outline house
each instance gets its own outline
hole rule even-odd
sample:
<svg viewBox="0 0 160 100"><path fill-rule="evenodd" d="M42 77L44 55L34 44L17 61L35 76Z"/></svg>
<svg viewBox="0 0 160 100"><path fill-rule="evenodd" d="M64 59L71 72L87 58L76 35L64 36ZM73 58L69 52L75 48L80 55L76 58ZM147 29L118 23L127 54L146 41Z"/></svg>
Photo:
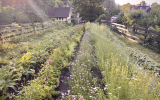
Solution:
<svg viewBox="0 0 160 100"><path fill-rule="evenodd" d="M151 7L149 6L145 6L141 5L143 6L139 5L141 6L135 6L129 11L138 10L142 10L147 13L149 13L151 11Z"/></svg>
<svg viewBox="0 0 160 100"><path fill-rule="evenodd" d="M66 22L71 23L71 16L72 12L70 7L62 7L60 8L53 8L55 9L48 8L48 14L49 18L54 18L56 22L57 21L68 21Z"/></svg>
<svg viewBox="0 0 160 100"><path fill-rule="evenodd" d="M71 6L70 8L66 2L65 1L63 7L57 8L51 9L53 8L48 8L48 14L49 18L54 19L56 20L54 21L68 21L66 22L71 23L71 17L72 13Z"/></svg>

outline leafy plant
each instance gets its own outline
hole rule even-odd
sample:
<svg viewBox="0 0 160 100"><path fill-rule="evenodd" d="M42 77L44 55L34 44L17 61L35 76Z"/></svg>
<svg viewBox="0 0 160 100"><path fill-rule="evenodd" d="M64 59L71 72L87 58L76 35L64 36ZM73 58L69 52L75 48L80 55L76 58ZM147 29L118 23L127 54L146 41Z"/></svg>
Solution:
<svg viewBox="0 0 160 100"><path fill-rule="evenodd" d="M18 69L14 67L13 68L13 63L11 62L10 66L7 66L0 68L0 98L1 100L4 99L10 95L9 92L9 88L11 88L15 90L16 90L16 86L15 86L17 81L21 80L22 72L21 74L22 70Z"/></svg>

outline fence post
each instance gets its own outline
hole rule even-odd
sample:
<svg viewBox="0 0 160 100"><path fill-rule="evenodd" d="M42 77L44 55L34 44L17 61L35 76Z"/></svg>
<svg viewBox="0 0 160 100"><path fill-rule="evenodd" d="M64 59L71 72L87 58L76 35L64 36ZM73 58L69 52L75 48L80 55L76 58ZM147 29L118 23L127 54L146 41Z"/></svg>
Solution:
<svg viewBox="0 0 160 100"><path fill-rule="evenodd" d="M133 29L134 37L135 35L135 27L134 25Z"/></svg>
<svg viewBox="0 0 160 100"><path fill-rule="evenodd" d="M148 32L148 27L146 27L145 35L144 40L144 45L146 42L145 43L146 40L146 35Z"/></svg>
<svg viewBox="0 0 160 100"><path fill-rule="evenodd" d="M3 43L2 40L3 40L2 37L2 32L0 32L0 42Z"/></svg>
<svg viewBox="0 0 160 100"><path fill-rule="evenodd" d="M35 33L35 27L34 23L32 23L33 29L34 35Z"/></svg>
<svg viewBox="0 0 160 100"><path fill-rule="evenodd" d="M23 35L23 28L20 22L19 25L20 27L21 25L20 35ZM22 36L23 38L25 37L23 36Z"/></svg>
<svg viewBox="0 0 160 100"><path fill-rule="evenodd" d="M44 26L42 21L41 26L42 26L42 30L44 30Z"/></svg>
<svg viewBox="0 0 160 100"><path fill-rule="evenodd" d="M160 41L158 41L158 51L160 54Z"/></svg>

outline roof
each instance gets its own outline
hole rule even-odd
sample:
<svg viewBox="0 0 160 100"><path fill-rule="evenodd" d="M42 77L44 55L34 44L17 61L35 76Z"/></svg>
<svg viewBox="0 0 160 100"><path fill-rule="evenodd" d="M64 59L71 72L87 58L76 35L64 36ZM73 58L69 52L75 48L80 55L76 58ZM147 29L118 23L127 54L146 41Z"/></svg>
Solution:
<svg viewBox="0 0 160 100"><path fill-rule="evenodd" d="M56 8L52 9L53 8L48 8L48 16L51 17L69 17L70 9L70 7L64 7L60 8Z"/></svg>
<svg viewBox="0 0 160 100"><path fill-rule="evenodd" d="M151 8L150 6L135 6L135 10L144 10L146 12L150 12ZM133 8L130 10L134 10L134 6Z"/></svg>
<svg viewBox="0 0 160 100"><path fill-rule="evenodd" d="M66 1L64 1L64 5L68 5Z"/></svg>

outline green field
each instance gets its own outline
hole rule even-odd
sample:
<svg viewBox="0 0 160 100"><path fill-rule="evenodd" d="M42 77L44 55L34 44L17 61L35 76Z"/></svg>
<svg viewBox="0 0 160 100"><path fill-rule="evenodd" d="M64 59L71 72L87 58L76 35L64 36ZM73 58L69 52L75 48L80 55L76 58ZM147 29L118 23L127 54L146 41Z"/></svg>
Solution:
<svg viewBox="0 0 160 100"><path fill-rule="evenodd" d="M17 44L5 44L8 46L14 46L8 50L1 50L1 58L0 62L1 66L0 71L0 99L10 98L17 100L55 100L53 99L62 100L160 100L160 85L159 72L155 70L151 70L151 66L159 67L158 62L159 64L158 57L156 61L157 54L156 57L151 57L150 54L155 54L146 50L144 51L136 45L132 44L128 42L112 31L105 26L87 22L85 25L68 26L70 25L64 25L64 24L57 27L52 28L41 34L39 33L22 40ZM18 94L14 92L18 91ZM14 89L15 91L10 91ZM22 86L21 88L18 86ZM19 84L17 83L22 82Z"/></svg>

